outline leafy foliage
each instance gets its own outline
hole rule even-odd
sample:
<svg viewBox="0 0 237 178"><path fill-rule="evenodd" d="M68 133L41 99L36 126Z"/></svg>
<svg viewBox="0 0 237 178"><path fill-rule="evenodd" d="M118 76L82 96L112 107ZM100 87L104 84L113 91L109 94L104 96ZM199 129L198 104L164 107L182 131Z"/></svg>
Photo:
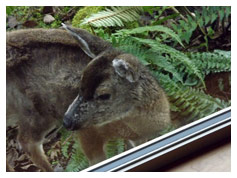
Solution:
<svg viewBox="0 0 237 178"><path fill-rule="evenodd" d="M117 47L124 51L132 54L138 57L143 64L148 66L154 74L163 88L165 89L170 101L172 111L179 112L182 117L185 116L190 118L188 119L197 119L212 113L227 106L231 103L222 101L218 98L214 98L204 92L205 86L204 80L205 76L211 73L230 71L231 64L230 59L230 51L215 50L214 52L192 52L184 53L166 44L164 39L157 33L163 33L169 36L182 45L182 41L179 35L167 27L160 25L155 25L153 26L144 26L131 29L123 29L119 30L115 33L111 34L110 39L107 35L106 40L111 41L115 47ZM197 23L192 18L188 16L190 23L193 23L193 30L197 28ZM155 39L151 39L151 33L155 33ZM188 43L190 39L186 42Z"/></svg>
<svg viewBox="0 0 237 178"><path fill-rule="evenodd" d="M88 18L84 19L83 23L82 21L82 25L85 24L90 24L96 27L100 27L119 26L124 26L124 23L122 22L131 22L136 20L140 17L139 13L142 9L141 7L137 7L133 6L134 7L121 6L123 7L111 7L111 11L110 9L106 9L105 11L101 11L95 14L94 14Z"/></svg>
<svg viewBox="0 0 237 178"><path fill-rule="evenodd" d="M14 9L14 7L12 6L7 6L6 9L6 14L9 15L11 14Z"/></svg>
<svg viewBox="0 0 237 178"><path fill-rule="evenodd" d="M142 39L138 39L133 37L127 38L123 42L120 38L119 43L115 46L120 46L121 49L138 57L141 61L143 63L149 67L161 85L165 90L169 98L171 105L171 110L180 113L181 116L188 116L191 120L200 118L220 109L227 107L230 103L221 100L217 98L214 98L206 94L201 88L199 89L192 88L192 86L197 86L206 75L212 72L230 71L230 52L222 51L216 51L213 53L188 53L186 54L178 51L173 48L158 43L153 40ZM145 44L151 47L149 50L145 50L145 47L141 46Z"/></svg>
<svg viewBox="0 0 237 178"><path fill-rule="evenodd" d="M162 44L155 40L139 38L135 37L127 36L126 37L125 39L120 39L116 42L120 43L115 45L119 47L119 48L125 51L133 54L139 58L145 65L150 65L155 69L163 70L170 73L175 81L178 81L185 85L185 80L186 76L185 74L191 75L197 78L205 87L203 76L199 70L196 66L194 62L189 59L188 56L181 52L173 48L168 46L169 45ZM136 48L139 48L141 52L138 55L138 49ZM144 45L149 46L149 51L146 46L145 48ZM136 47L132 48L133 44ZM132 49L134 50L136 51L132 51Z"/></svg>
<svg viewBox="0 0 237 178"><path fill-rule="evenodd" d="M178 24L172 24L173 29L177 32L179 36L182 40L183 41L187 44L189 44L190 40L191 37L193 33L196 29L197 27L197 23L193 20L192 19L189 15L188 17L188 22L183 21L185 20L180 20L179 19Z"/></svg>
<svg viewBox="0 0 237 178"><path fill-rule="evenodd" d="M214 73L227 72L231 72L231 52L223 50L223 46L217 45L211 50L210 45L214 42L219 40L221 45L230 31L230 21L231 7L222 6L218 7L213 6L209 7L174 7L170 6L158 7L151 6L141 7L92 7L80 7L72 22L72 26L83 28L90 31L104 39L111 42L113 46L118 48L137 57L142 63L148 67L161 86L165 90L170 102L172 113L176 113L179 119L185 119L185 123L201 118L230 105L230 101L225 101L207 94L205 83L206 76ZM89 166L87 159L81 150L80 145L77 140L72 139L69 132L64 129L61 133L61 151L63 156L67 161L66 171L79 171L84 169ZM42 23L42 14L37 12L32 16L32 11L36 8L23 6L21 7L7 7L6 10L7 15L17 14L17 19L28 20L37 19L38 27L42 27L46 28L59 26L61 22L60 15L55 15L56 20L53 24L49 25ZM124 140L119 139L109 141L105 148L107 159L124 151L126 147ZM218 83L219 88L223 91L225 81L219 78ZM163 134L174 129L174 125L167 128L160 134ZM229 44L224 43L228 49ZM39 7L40 12L43 7ZM68 8L64 8L66 13ZM230 76L227 82L230 82Z"/></svg>
<svg viewBox="0 0 237 178"><path fill-rule="evenodd" d="M155 26L148 26L140 27L132 29L124 29L120 30L116 33L115 34L119 35L123 34L128 35L132 35L145 33L150 32L160 32L165 33L174 39L178 42L183 46L183 45L180 38L179 37L174 31L169 28L165 27L166 26L157 25Z"/></svg>
<svg viewBox="0 0 237 178"><path fill-rule="evenodd" d="M169 98L171 105L171 110L179 113L181 116L185 116L189 118L189 120L195 120L205 116L214 112L220 109L227 107L230 104L227 102L225 102L217 98L214 98L206 94L201 90L199 89L195 89L191 87L184 86L178 83L176 83L167 75L157 72L153 72L165 90Z"/></svg>
<svg viewBox="0 0 237 178"><path fill-rule="evenodd" d="M207 75L210 73L225 72L229 72L231 68L231 55L230 51L215 50L213 53L208 52L200 53L188 53L188 55L190 58L195 64L199 68L203 75Z"/></svg>
<svg viewBox="0 0 237 178"><path fill-rule="evenodd" d="M194 35L194 31L200 30L203 35L203 39L205 40L200 46L200 47L204 46L206 47L206 51L208 51L208 43L209 39L214 39L218 37L223 33L225 33L226 28L227 28L224 23L229 21L228 19L230 15L231 9L231 7L227 6L209 6L207 7L203 6L198 9L196 9L192 14L187 7L183 7L179 12L177 9L177 12L182 14L186 16L186 17L182 16L182 18L175 23L171 24L172 28L176 31L182 40L183 41L187 44L189 44L190 40ZM220 29L222 30L222 33L220 33ZM218 27L222 26L221 28Z"/></svg>
<svg viewBox="0 0 237 178"><path fill-rule="evenodd" d="M70 161L69 161L65 171L72 172L77 172L82 170L88 167L89 165L89 163L86 157L82 151L80 145L78 141L75 141L73 145L71 157Z"/></svg>
<svg viewBox="0 0 237 178"><path fill-rule="evenodd" d="M72 25L75 27L78 27L83 28L89 30L89 27L84 24L84 25L81 24L84 19L90 17L91 15L96 13L102 10L104 10L104 7L102 6L86 6L88 7L84 7L80 9L79 10L74 17L72 21Z"/></svg>
<svg viewBox="0 0 237 178"><path fill-rule="evenodd" d="M67 158L69 158L69 154L68 149L69 151L69 146L72 145L72 149L70 149L70 158L69 160L66 168L65 171L70 172L77 172L82 170L88 167L89 165L89 163L86 157L82 151L80 145L80 143L76 140L72 142L70 142L67 139L70 133L69 131L65 131L61 132L62 136L61 139L65 144L62 145L62 151L63 155ZM113 139L115 140L111 140L107 143L105 149L107 159L116 155L125 151L125 143L123 139Z"/></svg>
<svg viewBox="0 0 237 178"><path fill-rule="evenodd" d="M123 139L113 139L115 140L110 140L106 145L105 149L106 153L106 157L109 158L110 158L116 155L125 151L125 143Z"/></svg>
<svg viewBox="0 0 237 178"><path fill-rule="evenodd" d="M62 129L60 132L61 136L60 139L62 143L62 145L61 149L62 153L65 158L69 158L69 148L70 144L69 140L71 135L72 134L65 129Z"/></svg>

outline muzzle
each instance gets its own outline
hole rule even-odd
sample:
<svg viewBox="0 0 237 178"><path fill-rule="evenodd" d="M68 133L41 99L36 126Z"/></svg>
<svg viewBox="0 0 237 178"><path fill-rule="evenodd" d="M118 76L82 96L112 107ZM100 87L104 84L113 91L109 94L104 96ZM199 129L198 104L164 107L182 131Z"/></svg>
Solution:
<svg viewBox="0 0 237 178"><path fill-rule="evenodd" d="M78 108L83 99L83 97L81 97L78 95L73 102L68 108L68 109L65 114L64 117L63 121L63 125L66 129L71 130L75 130L79 128L76 128L76 123L79 118L79 110Z"/></svg>

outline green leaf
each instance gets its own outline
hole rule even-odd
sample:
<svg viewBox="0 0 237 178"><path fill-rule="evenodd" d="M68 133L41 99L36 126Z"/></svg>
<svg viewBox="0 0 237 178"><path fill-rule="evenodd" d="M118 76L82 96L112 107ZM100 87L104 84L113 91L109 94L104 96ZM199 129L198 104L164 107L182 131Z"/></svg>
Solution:
<svg viewBox="0 0 237 178"><path fill-rule="evenodd" d="M107 9L103 11L101 11L95 14L93 14L89 17L84 19L81 25L86 24L90 24L96 27L101 27L120 26L124 26L124 23L122 22L131 22L136 20L140 17L139 13L143 10L141 9L143 8L134 6L128 7L130 6L125 6L119 7L119 6L117 7L111 7L111 9Z"/></svg>
<svg viewBox="0 0 237 178"><path fill-rule="evenodd" d="M210 73L222 72L226 72L231 70L231 55L230 51L216 50L215 49L214 53L207 52L199 53L187 53L188 56L195 64L200 70L202 74L202 75L206 75Z"/></svg>
<svg viewBox="0 0 237 178"><path fill-rule="evenodd" d="M68 164L66 168L66 171L69 172L77 172L82 170L88 167L89 165L89 163L86 157L82 151L79 144L78 140L77 139L73 145L72 154Z"/></svg>
<svg viewBox="0 0 237 178"><path fill-rule="evenodd" d="M171 58L177 61L182 63L182 64L186 66L186 68L199 78L205 88L205 84L203 78L203 77L198 69L192 61L184 54L179 51L178 51L173 48L163 44L157 42L153 40L148 39L144 39L132 37L136 40L141 43L149 45L154 52L165 53L171 55Z"/></svg>
<svg viewBox="0 0 237 178"><path fill-rule="evenodd" d="M14 6L6 6L6 13L7 15L11 15L12 11L14 10Z"/></svg>
<svg viewBox="0 0 237 178"><path fill-rule="evenodd" d="M162 69L166 71L171 73L176 80L181 81L179 82L183 83L183 79L182 78L178 72L170 62L168 61L167 60L165 57L160 56L158 57L150 60L154 63L152 64L154 64L161 68Z"/></svg>
<svg viewBox="0 0 237 178"><path fill-rule="evenodd" d="M178 42L179 42L180 45L184 47L183 42L182 44L181 40L177 34L172 30L171 29L164 26L158 25L154 26L148 26L140 27L132 29L125 29L117 31L116 35L126 34L128 35L141 34L145 32L149 32L148 31L152 32L156 31L157 32L162 32L166 34L167 34Z"/></svg>
<svg viewBox="0 0 237 178"><path fill-rule="evenodd" d="M110 158L125 151L125 144L123 139L112 139L114 140L109 140L107 144L106 145L105 150L107 159L108 158Z"/></svg>
<svg viewBox="0 0 237 178"><path fill-rule="evenodd" d="M166 16L163 18L157 21L155 21L151 24L154 25L160 25L164 23L165 22L170 19L174 19L180 15L177 13L176 13Z"/></svg>
<svg viewBox="0 0 237 178"><path fill-rule="evenodd" d="M230 105L230 103L224 101L217 98L214 98L209 95L205 94L202 90L194 89L190 87L184 86L182 84L178 84L173 81L168 75L165 75L159 72L154 72L154 74L157 78L162 87L164 88L169 98L170 103L172 103L174 109L182 111L179 114L188 118L192 120L195 120L208 115L216 111L224 108Z"/></svg>

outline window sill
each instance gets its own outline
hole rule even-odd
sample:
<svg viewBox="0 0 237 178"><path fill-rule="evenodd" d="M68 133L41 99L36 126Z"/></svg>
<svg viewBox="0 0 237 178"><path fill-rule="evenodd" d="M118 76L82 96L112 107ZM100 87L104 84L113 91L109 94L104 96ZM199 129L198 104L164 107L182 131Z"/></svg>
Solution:
<svg viewBox="0 0 237 178"><path fill-rule="evenodd" d="M231 107L229 107L211 115L193 122L164 135L136 147L102 162L83 170L83 172L101 172L136 171L162 171L162 167L163 168L171 163L180 159L197 151L199 151L224 139L230 138L231 134Z"/></svg>

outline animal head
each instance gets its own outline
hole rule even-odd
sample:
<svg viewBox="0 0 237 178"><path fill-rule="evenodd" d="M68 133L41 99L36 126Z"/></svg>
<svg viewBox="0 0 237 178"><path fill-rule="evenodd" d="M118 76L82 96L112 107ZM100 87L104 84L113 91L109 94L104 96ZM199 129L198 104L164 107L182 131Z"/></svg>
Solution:
<svg viewBox="0 0 237 178"><path fill-rule="evenodd" d="M81 82L78 90L79 92L77 96L67 110L64 117L64 126L70 130L75 130L92 126L98 126L106 124L113 121L129 117L135 113L134 111L143 105L146 99L149 85L153 85L154 90L156 90L158 85L147 69L139 62L137 58L130 54L126 54L111 47L95 57L87 66L82 73ZM151 97L157 97L155 96L150 96Z"/></svg>

